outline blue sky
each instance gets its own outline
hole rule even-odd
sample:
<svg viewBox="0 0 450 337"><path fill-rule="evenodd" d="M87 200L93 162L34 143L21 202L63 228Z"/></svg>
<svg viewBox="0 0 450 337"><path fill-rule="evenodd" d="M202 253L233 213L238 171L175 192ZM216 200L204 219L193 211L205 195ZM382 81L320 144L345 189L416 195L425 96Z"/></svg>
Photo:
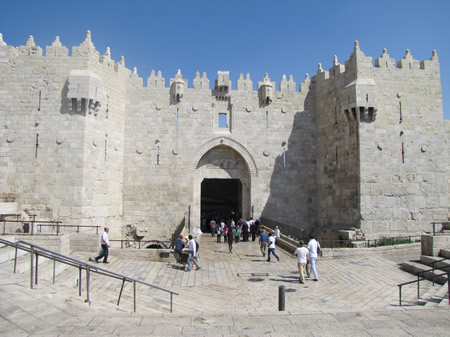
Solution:
<svg viewBox="0 0 450 337"><path fill-rule="evenodd" d="M80 0L76 1L52 0L29 1L15 0L0 0L0 30L6 43L15 46L24 45L29 35L33 35L36 43L44 49L55 40L56 34L69 50L83 41L87 30L91 30L93 42L100 54L104 54L107 46L111 48L111 56L117 63L123 54L127 68L137 67L139 76L144 78L144 84L152 69L161 70L167 84L180 68L191 87L196 71L207 72L210 83L214 82L218 70L229 70L234 88L240 73L249 73L255 85L268 73L272 81L279 83L283 74L292 75L297 83L302 82L306 74L315 75L319 61L327 71L331 66L334 54L342 64L348 59L352 52L355 39L359 41L361 50L374 60L382 54L383 48L397 61L405 55L406 48L410 50L414 58L420 61L431 58L433 48L437 50L440 61L444 111L444 118L450 120L450 0L380 0L302 1L231 0L219 1L212 0L126 1Z"/></svg>

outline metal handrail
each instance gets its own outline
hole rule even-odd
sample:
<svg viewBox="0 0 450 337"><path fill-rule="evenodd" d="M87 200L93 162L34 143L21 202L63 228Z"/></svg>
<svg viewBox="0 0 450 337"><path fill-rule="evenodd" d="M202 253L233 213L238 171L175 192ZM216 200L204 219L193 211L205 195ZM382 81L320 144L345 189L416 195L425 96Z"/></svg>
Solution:
<svg viewBox="0 0 450 337"><path fill-rule="evenodd" d="M448 290L447 294L449 295L449 306L450 304L450 272L446 272L439 274L434 275L427 278L419 278L420 273L429 272L433 270L431 269L427 271L423 271L416 273L419 279L411 281L402 283L397 285L399 288L399 306L402 306L402 291L401 293L402 286L410 284L417 283L417 298L420 298L420 287L419 285L421 281L426 280L433 279L440 276L447 275L447 282ZM447 267L442 268L445 269L449 267Z"/></svg>
<svg viewBox="0 0 450 337"><path fill-rule="evenodd" d="M141 243L145 245L145 244L152 243L159 244L163 246L164 247L160 249L168 249L170 244L170 241L155 240L145 240L127 239L110 239L110 242L120 242L121 247L119 248L123 249L124 247L124 242L125 244L130 243L138 243L138 249L141 249Z"/></svg>
<svg viewBox="0 0 450 337"><path fill-rule="evenodd" d="M34 235L34 228L37 227L38 232L41 232L42 227L56 227L56 236L58 236L61 228L70 227L77 227L77 233L79 233L81 228L95 228L97 235L101 226L87 225L78 225L62 224L62 221L50 220L9 220L4 218L2 221L3 223L3 235L7 234L6 231L6 223L23 223L21 224L27 223L31 225L30 231L30 235ZM16 234L18 233L13 233Z"/></svg>
<svg viewBox="0 0 450 337"><path fill-rule="evenodd" d="M432 222L433 230L433 236L437 235L436 234L435 224L436 226L436 224L440 224L441 226L441 230L438 232L442 232L442 231L444 227L445 226L450 224L450 222L448 221L444 222Z"/></svg>
<svg viewBox="0 0 450 337"><path fill-rule="evenodd" d="M136 312L136 283L142 284L158 290L166 292L170 294L170 312L173 313L173 295L179 295L178 293L150 284L133 278L104 269L70 257L47 249L31 243L20 240L14 243L0 238L0 243L16 248L14 263L14 273L16 272L17 256L17 250L20 249L25 251L31 253L30 264L30 288L33 289L33 278L35 284L38 284L38 257L41 256L50 259L54 261L53 270L53 283L55 283L55 263L58 262L64 263L71 266L79 268L79 275L80 279L79 286L79 296L81 296L82 289L81 286L81 280L82 270L86 270L86 285L87 297L86 302L90 302L89 293L89 289L90 271L102 275L123 280L117 304L119 305L125 282L132 282L133 286L134 312ZM35 271L34 266L33 255L35 255L36 265Z"/></svg>

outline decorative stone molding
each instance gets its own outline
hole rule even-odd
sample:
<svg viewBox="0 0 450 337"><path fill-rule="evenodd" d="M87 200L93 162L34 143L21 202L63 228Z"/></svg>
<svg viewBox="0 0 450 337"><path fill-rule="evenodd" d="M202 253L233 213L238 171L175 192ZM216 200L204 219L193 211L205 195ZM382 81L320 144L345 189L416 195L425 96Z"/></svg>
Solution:
<svg viewBox="0 0 450 337"><path fill-rule="evenodd" d="M195 154L192 161L191 170L193 173L197 168L198 164L202 157L210 150L220 145L225 145L231 148L241 155L247 165L251 175L256 177L258 176L258 172L256 164L253 158L246 148L243 145L232 139L227 137L219 137L209 141L196 150Z"/></svg>

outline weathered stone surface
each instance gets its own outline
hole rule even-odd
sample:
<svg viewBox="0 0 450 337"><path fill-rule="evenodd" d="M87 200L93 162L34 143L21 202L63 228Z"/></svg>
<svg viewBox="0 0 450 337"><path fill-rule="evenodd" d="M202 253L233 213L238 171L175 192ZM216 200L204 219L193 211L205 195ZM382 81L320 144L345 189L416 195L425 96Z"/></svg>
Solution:
<svg viewBox="0 0 450 337"><path fill-rule="evenodd" d="M14 195L19 210L30 207L40 218L57 219L69 224L110 225L112 238L122 237L122 226L133 224L148 238L168 238L183 218L192 228L201 226L201 183L206 179L235 179L240 181L237 210L242 217L263 217L310 232L318 228L359 228L368 239L376 236L427 231L431 221L447 221L448 214L449 157L447 153L450 125L443 120L439 63L436 52L428 61L418 62L409 52L396 65L386 52L374 62L361 51L357 42L349 60L340 65L336 58L328 72L319 66L317 74L311 78L307 75L298 92L293 78L284 76L278 86L267 76L259 81L241 75L234 89L227 71L219 72L214 89L210 89L207 74L197 73L191 88L180 72L166 80L160 72L152 72L145 87L136 70L127 69L123 58L118 62L113 61L109 47L103 56L94 48L90 31L80 46L72 47L72 57L57 38L44 57L32 38L17 49L0 44L0 196Z"/></svg>

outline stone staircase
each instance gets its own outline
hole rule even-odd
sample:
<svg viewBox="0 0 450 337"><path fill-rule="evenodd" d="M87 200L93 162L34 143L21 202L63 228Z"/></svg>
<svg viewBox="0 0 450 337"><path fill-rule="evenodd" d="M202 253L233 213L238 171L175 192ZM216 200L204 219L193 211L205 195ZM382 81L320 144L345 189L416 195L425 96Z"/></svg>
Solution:
<svg viewBox="0 0 450 337"><path fill-rule="evenodd" d="M450 250L446 250L442 249L438 257L422 255L419 260L415 261L414 260L405 262L401 264L401 269L412 274L416 275L419 273L424 278L434 282L430 287L426 286L423 288L427 288L425 292L421 294L420 298L416 302L417 305L426 306L440 306L448 305L448 290L449 288L447 275L432 277L449 271L450 271ZM434 263L435 271L430 271L432 268L432 263ZM422 280L420 287L422 288ZM449 260L443 260L444 258Z"/></svg>

